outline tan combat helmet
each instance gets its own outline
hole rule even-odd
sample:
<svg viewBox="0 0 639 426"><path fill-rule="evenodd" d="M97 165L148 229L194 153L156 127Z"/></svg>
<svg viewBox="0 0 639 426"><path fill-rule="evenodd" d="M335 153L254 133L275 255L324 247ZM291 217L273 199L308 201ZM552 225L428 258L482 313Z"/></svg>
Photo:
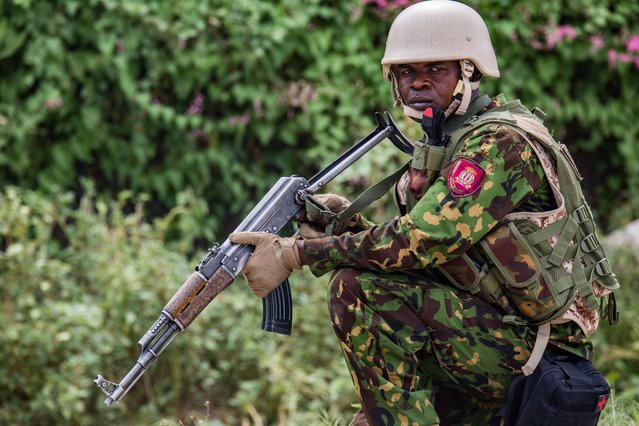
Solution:
<svg viewBox="0 0 639 426"><path fill-rule="evenodd" d="M431 0L415 4L402 11L395 19L389 31L384 56L381 62L385 78L391 82L394 102L397 107L403 103L396 79L390 68L392 64L401 64L425 62L459 60L462 72L454 94L453 101L445 112L447 117L454 112L463 116L470 102L471 91L479 86L479 82L469 82L476 66L482 75L496 78L500 76L495 55L488 31L482 18L474 9L457 1L443 0ZM404 114L421 120L422 113L404 104Z"/></svg>

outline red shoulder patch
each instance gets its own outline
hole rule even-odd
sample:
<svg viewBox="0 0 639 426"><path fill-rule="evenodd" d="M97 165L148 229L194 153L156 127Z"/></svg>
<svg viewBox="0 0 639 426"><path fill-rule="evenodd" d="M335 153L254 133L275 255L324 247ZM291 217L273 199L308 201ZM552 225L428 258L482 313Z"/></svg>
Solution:
<svg viewBox="0 0 639 426"><path fill-rule="evenodd" d="M447 183L451 194L454 198L458 198L470 195L479 190L486 176L485 170L477 163L467 158L459 157L452 166L448 174Z"/></svg>

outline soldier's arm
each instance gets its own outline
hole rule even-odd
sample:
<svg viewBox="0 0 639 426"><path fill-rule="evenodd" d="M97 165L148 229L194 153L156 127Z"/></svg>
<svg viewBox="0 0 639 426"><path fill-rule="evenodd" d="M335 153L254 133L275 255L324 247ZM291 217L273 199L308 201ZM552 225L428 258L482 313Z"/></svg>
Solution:
<svg viewBox="0 0 639 426"><path fill-rule="evenodd" d="M377 270L400 270L425 268L443 263L461 254L491 230L503 217L535 192L545 178L541 167L531 148L513 128L501 125L486 125L464 140L461 151L442 171L441 175L409 214L397 218L359 233L304 241L304 256L314 274L319 275L340 267L352 267Z"/></svg>

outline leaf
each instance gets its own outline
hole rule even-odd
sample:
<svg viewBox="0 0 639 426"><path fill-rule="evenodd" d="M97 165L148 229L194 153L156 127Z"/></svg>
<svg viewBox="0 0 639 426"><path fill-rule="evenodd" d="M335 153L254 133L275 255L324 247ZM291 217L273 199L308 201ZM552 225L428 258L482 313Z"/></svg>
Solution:
<svg viewBox="0 0 639 426"><path fill-rule="evenodd" d="M24 45L27 37L27 31L17 32L13 31L5 20L0 20L0 60L10 57L19 49Z"/></svg>

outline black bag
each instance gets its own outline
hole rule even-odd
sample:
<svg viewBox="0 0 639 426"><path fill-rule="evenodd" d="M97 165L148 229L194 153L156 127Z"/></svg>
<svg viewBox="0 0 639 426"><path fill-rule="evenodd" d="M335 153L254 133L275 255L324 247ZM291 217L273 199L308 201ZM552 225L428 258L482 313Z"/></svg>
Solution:
<svg viewBox="0 0 639 426"><path fill-rule="evenodd" d="M492 424L499 425L502 418L504 426L587 426L596 425L610 394L610 388L600 372L587 360L567 353L555 354L546 351L539 364L530 376L519 376L511 384L508 394L508 402L497 415Z"/></svg>

